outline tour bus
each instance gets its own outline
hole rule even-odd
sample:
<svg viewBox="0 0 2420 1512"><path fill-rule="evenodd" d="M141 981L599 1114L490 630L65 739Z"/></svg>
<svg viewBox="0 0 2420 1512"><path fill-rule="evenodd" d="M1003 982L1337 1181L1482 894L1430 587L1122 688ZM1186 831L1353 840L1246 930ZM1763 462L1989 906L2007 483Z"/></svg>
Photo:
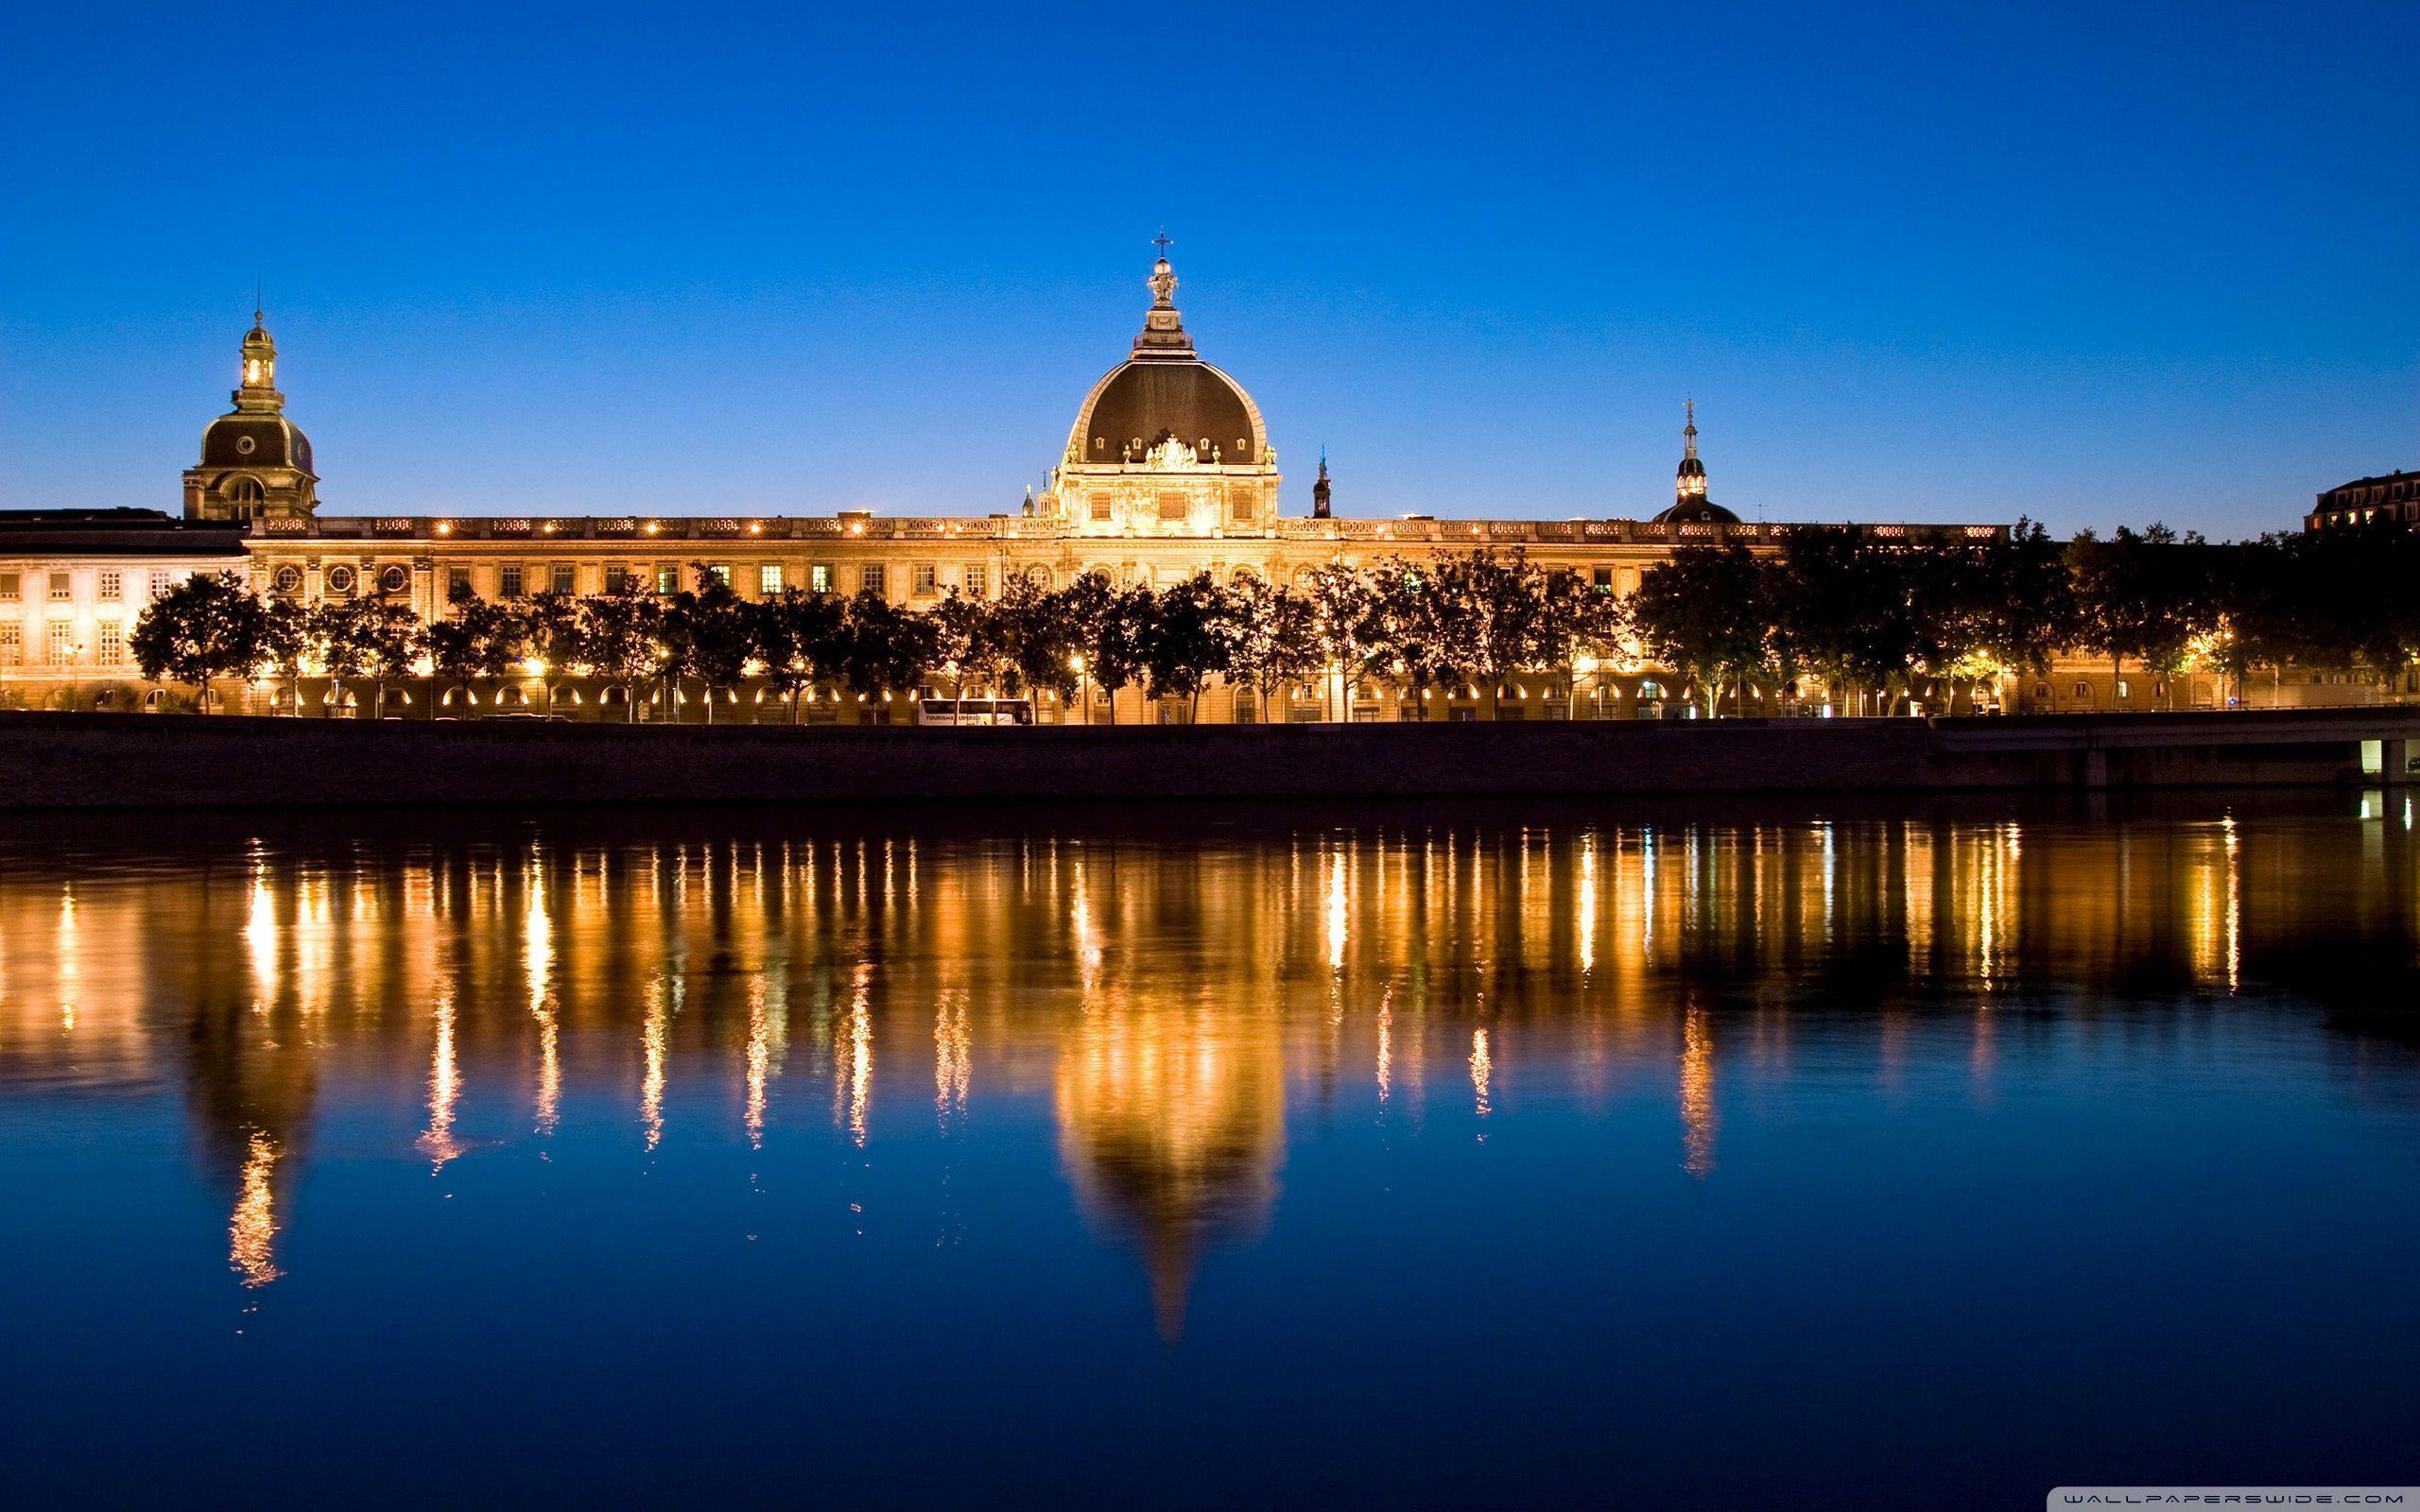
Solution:
<svg viewBox="0 0 2420 1512"><path fill-rule="evenodd" d="M1035 710L1030 698L979 697L956 698L925 696L918 703L918 721L920 725L1029 727L1035 723Z"/></svg>

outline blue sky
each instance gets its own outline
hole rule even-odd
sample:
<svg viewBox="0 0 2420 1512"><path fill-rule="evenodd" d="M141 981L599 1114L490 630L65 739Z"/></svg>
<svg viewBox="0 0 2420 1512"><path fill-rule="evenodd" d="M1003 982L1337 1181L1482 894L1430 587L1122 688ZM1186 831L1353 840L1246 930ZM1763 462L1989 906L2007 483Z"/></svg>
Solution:
<svg viewBox="0 0 2420 1512"><path fill-rule="evenodd" d="M1303 511L1325 444L1342 513L1638 516L1668 503L1684 395L1697 396L1713 495L1753 519L2045 519L2057 530L2159 518L2224 537L2291 526L2319 488L2420 458L2420 5L1586 8L1566 12L1380 8L717 9L20 8L0 68L9 105L0 123L0 505L172 505L206 420L225 407L255 277L264 281L292 412L314 438L331 511L983 512L1011 507L1055 460L1079 401L1140 324L1152 232L1167 227L1196 340L1262 403L1287 474L1287 507Z"/></svg>

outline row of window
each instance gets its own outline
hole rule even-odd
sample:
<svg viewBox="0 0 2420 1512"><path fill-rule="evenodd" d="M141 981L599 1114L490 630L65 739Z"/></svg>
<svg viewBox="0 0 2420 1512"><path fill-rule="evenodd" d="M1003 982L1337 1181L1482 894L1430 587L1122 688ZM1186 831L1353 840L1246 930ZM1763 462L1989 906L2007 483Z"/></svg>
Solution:
<svg viewBox="0 0 2420 1512"><path fill-rule="evenodd" d="M816 593L891 593L895 581L889 563L804 563L803 576L796 566L774 562L751 563L751 577L743 582L735 563L707 564L726 584L769 598L793 586ZM444 593L448 601L483 591L507 600L544 591L569 596L582 591L576 564L560 562L543 565L504 564L483 584L470 564L445 567ZM680 562L607 565L592 585L618 593L633 587L666 594L692 586L690 568ZM906 566L906 589L911 598L932 598L953 586L975 597L986 596L994 588L992 568L974 562L955 569L957 581L944 584L942 564L919 561ZM323 580L328 594L344 597L370 588L389 595L405 593L410 586L409 572L395 562L372 569L339 562L326 568ZM1150 564L1132 562L1093 564L1083 570L1117 583L1150 587L1155 578ZM1587 568L1591 584L1600 592L1633 593L1638 587L1639 568L1601 566ZM270 584L280 594L299 593L304 581L302 568L289 562L274 569ZM1036 564L1022 570L1040 589L1053 586L1050 569ZM1319 569L1306 564L1293 572L1293 586L1307 590ZM1256 568L1239 565L1225 574L1236 585L1259 574Z"/></svg>
<svg viewBox="0 0 2420 1512"><path fill-rule="evenodd" d="M44 573L28 574L19 571L0 571L0 601L26 601L45 598L48 602L72 602L75 597L74 572L54 570ZM166 570L133 571L118 568L102 568L96 574L96 598L103 602L124 602L131 580L137 590L147 585L152 597L166 592L173 576Z"/></svg>
<svg viewBox="0 0 2420 1512"><path fill-rule="evenodd" d="M125 625L115 621L103 621L94 627L89 644L72 621L54 620L47 623L45 635L36 645L44 655L39 665L64 666L86 664L86 651L94 652L90 664L117 667L127 661ZM19 620L0 621L0 666L26 665L26 625Z"/></svg>

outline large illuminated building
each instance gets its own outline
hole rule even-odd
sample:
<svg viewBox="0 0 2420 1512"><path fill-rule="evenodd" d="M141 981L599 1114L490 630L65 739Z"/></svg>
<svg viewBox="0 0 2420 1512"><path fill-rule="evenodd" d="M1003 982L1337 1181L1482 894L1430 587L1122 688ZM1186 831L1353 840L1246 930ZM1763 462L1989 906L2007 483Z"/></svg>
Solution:
<svg viewBox="0 0 2420 1512"><path fill-rule="evenodd" d="M1119 583L1164 585L1199 573L1298 584L1318 567L1477 549L1515 552L1611 593L1634 590L1641 573L1685 541L1736 541L1769 551L1796 525L1743 522L1711 496L1691 404L1671 504L1648 518L1461 519L1339 513L1322 457L1308 516L1281 512L1279 456L1259 406L1242 384L1201 356L1177 305L1178 276L1164 254L1149 274L1150 302L1129 352L1084 393L1045 490L1001 511L954 516L888 516L859 509L825 515L332 515L320 511L318 460L278 386L278 349L259 311L242 337L233 407L204 427L198 463L183 472L182 519L148 510L54 511L0 517L0 700L35 707L71 687L112 686L123 699L159 699L137 686L126 642L135 615L161 582L190 572L239 570L261 593L303 604L375 595L440 619L456 598L686 586L702 561L752 596L796 587L847 594L869 589L922 610L952 593L994 595L1012 576L1052 588L1095 572ZM1409 717L1626 717L1655 713L1682 691L1653 666L1598 667L1456 691L1427 700L1365 686L1349 712L1336 679L1287 690L1265 711L1239 690L1214 686L1197 704L1156 708L1134 688L1085 709L1042 700L1041 720L1392 719ZM2054 677L2011 679L2002 692L2009 707L2065 709L2191 706L2215 696L2216 678L2171 689L2164 679L2118 678L2094 662L2062 661ZM401 690L406 714L467 714L537 703L536 686L442 690L424 680ZM248 708L344 713L348 694L306 681L302 689L225 690ZM628 718L625 689L562 683L554 710L573 717ZM1892 540L1992 538L2000 525L1875 524L1861 527ZM774 718L780 701L751 684L717 719ZM883 716L824 695L804 707L811 723ZM677 691L671 707L644 707L642 717L700 717Z"/></svg>

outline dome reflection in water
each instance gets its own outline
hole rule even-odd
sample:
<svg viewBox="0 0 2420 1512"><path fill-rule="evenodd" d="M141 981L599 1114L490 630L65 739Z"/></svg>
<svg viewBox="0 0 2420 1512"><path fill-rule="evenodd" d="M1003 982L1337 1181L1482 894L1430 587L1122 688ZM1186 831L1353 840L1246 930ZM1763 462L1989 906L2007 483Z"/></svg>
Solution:
<svg viewBox="0 0 2420 1512"><path fill-rule="evenodd" d="M11 1251L34 1257L10 1315L26 1362L88 1402L140 1415L144 1387L81 1379L78 1340L139 1330L205 1424L251 1348L310 1373L353 1307L375 1308L399 1383L430 1390L433 1340L502 1348L514 1379L579 1396L579 1367L485 1340L475 1319L503 1297L534 1338L601 1330L670 1369L746 1357L755 1409L778 1415L877 1356L936 1396L917 1409L874 1391L812 1435L842 1483L872 1472L851 1447L1010 1380L1150 1449L1102 1462L1110 1487L1195 1465L1203 1502L1345 1470L1443 1497L1478 1472L1433 1442L1228 1463L1190 1411L1234 1423L1315 1397L1363 1429L1484 1386L1480 1416L1549 1485L1586 1486L1592 1461L1556 1414L1603 1414L1644 1485L1681 1485L1701 1435L1630 1371L1736 1422L1781 1370L1847 1369L1875 1416L1805 1404L1831 1436L1767 1468L1774 1483L1931 1421L1944 1477L2065 1453L2131 1463L2065 1415L2029 1416L2059 1351L1998 1331L2011 1315L2134 1392L2199 1359L2179 1298L2263 1297L2259 1338L2310 1343L2274 1358L2264 1442L2321 1441L2395 1400L2360 1345L2411 1325L2412 1304L2360 1290L2415 1227L2378 1196L2420 1175L2413 833L2407 810L2378 799L2208 796L2129 808L2014 804L1275 810L929 817L332 816L27 822L0 845L0 1123L19 1158L0 1170ZM2222 1459L2250 1397L2225 1387L2146 1442ZM1065 1451L1053 1417L1007 1389L987 1453ZM539 1418L534 1433L608 1483L619 1448L601 1419ZM2377 1233L2294 1289L2288 1229L2328 1222ZM2007 1414L1992 1449L1958 1439L1974 1412ZM1921 1383L1897 1369L1896 1328L1937 1366ZM2197 1240L2215 1225L2253 1231L2217 1256ZM309 1393L274 1409L308 1428Z"/></svg>

